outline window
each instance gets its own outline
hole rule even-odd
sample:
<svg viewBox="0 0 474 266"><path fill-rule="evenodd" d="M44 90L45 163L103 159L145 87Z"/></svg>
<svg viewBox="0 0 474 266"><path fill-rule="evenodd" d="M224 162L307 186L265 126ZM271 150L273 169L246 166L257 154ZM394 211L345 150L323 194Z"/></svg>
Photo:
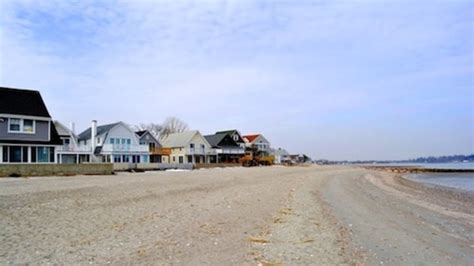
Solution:
<svg viewBox="0 0 474 266"><path fill-rule="evenodd" d="M101 142L101 138L97 138L97 144L100 144Z"/></svg>
<svg viewBox="0 0 474 266"><path fill-rule="evenodd" d="M183 156L179 156L179 164L183 164L184 162L184 160Z"/></svg>
<svg viewBox="0 0 474 266"><path fill-rule="evenodd" d="M31 147L31 162L37 162L37 148L35 147Z"/></svg>
<svg viewBox="0 0 474 266"><path fill-rule="evenodd" d="M3 162L8 162L8 146L3 146L3 152L2 150L3 156L2 154L3 160Z"/></svg>
<svg viewBox="0 0 474 266"><path fill-rule="evenodd" d="M21 162L22 160L22 150L20 146L10 146L9 149L9 162L13 163L16 162Z"/></svg>
<svg viewBox="0 0 474 266"><path fill-rule="evenodd" d="M114 155L114 159L113 157L114 163L121 163L121 156L119 155Z"/></svg>
<svg viewBox="0 0 474 266"><path fill-rule="evenodd" d="M122 160L124 163L128 163L129 161L129 156L128 155L124 155L122 156Z"/></svg>
<svg viewBox="0 0 474 266"><path fill-rule="evenodd" d="M38 147L37 150L37 161L40 162L45 163L50 162L50 148L48 147Z"/></svg>
<svg viewBox="0 0 474 266"><path fill-rule="evenodd" d="M63 145L69 145L70 143L70 139L69 138L65 138L64 140L63 138Z"/></svg>
<svg viewBox="0 0 474 266"><path fill-rule="evenodd" d="M111 138L110 140L110 144L114 144L114 138Z"/></svg>
<svg viewBox="0 0 474 266"><path fill-rule="evenodd" d="M193 143L191 143L190 146L191 149L195 149L193 148L195 147Z"/></svg>
<svg viewBox="0 0 474 266"><path fill-rule="evenodd" d="M22 162L28 162L28 147L24 146L23 148L22 146Z"/></svg>
<svg viewBox="0 0 474 266"><path fill-rule="evenodd" d="M20 133L31 133L29 134L35 133L35 120L25 119L10 118L9 121L9 132Z"/></svg>
<svg viewBox="0 0 474 266"><path fill-rule="evenodd" d="M25 120L27 119L23 120L23 130L24 132L33 133L34 131L34 121L32 120Z"/></svg>
<svg viewBox="0 0 474 266"><path fill-rule="evenodd" d="M127 141L126 139L127 145L131 145L131 139L127 139Z"/></svg>
<svg viewBox="0 0 474 266"><path fill-rule="evenodd" d="M13 132L20 132L21 130L21 125L20 127L21 121L21 119L14 119L10 118L9 121L9 130Z"/></svg>

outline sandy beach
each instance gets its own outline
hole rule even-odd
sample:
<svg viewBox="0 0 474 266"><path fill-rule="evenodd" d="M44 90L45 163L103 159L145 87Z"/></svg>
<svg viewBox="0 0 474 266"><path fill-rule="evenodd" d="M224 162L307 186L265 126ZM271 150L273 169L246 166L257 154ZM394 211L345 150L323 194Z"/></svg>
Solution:
<svg viewBox="0 0 474 266"><path fill-rule="evenodd" d="M114 176L89 176L0 179L0 264L186 264L292 265L301 264L332 265L337 264L366 265L474 265L474 202L471 194L459 195L450 191L428 188L402 178L398 174L360 168L340 167L274 167L212 169L177 172L121 173Z"/></svg>

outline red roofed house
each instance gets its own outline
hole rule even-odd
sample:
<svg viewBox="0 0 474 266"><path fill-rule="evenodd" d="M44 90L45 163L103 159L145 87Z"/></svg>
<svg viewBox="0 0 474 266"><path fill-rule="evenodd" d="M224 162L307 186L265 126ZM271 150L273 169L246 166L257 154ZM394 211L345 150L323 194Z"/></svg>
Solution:
<svg viewBox="0 0 474 266"><path fill-rule="evenodd" d="M246 142L246 146L249 147L253 147L257 148L258 151L263 152L269 155L271 143L262 135L260 134L251 134L253 135L249 135L243 136L244 141Z"/></svg>

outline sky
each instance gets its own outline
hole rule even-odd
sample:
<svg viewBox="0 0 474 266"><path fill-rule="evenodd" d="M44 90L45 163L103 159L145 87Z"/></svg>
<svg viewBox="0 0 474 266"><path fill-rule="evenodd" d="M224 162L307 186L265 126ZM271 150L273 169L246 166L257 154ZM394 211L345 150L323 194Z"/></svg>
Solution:
<svg viewBox="0 0 474 266"><path fill-rule="evenodd" d="M49 1L0 0L0 86L34 89L41 92L53 118L67 124L75 122L77 131L83 131L94 118L101 124L122 121L132 125L143 123L159 123L169 116L178 117L203 134L210 134L223 129L239 129L242 134L261 133L270 140L274 148L282 147L293 153L305 153L316 159L344 160L395 159L474 153L474 1L467 0L421 1L394 0L350 1L299 0L285 1L147 1L143 0L115 1Z"/></svg>

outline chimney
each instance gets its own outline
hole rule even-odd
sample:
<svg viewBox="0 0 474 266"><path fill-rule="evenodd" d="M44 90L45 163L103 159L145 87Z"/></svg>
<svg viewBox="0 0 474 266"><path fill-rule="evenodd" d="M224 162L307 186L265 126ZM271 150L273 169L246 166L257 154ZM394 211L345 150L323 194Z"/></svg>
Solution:
<svg viewBox="0 0 474 266"><path fill-rule="evenodd" d="M97 121L95 120L93 120L91 126L91 146L93 151L95 150L96 144L97 125Z"/></svg>
<svg viewBox="0 0 474 266"><path fill-rule="evenodd" d="M70 124L70 129L73 134L75 134L75 124L76 123L72 122Z"/></svg>

